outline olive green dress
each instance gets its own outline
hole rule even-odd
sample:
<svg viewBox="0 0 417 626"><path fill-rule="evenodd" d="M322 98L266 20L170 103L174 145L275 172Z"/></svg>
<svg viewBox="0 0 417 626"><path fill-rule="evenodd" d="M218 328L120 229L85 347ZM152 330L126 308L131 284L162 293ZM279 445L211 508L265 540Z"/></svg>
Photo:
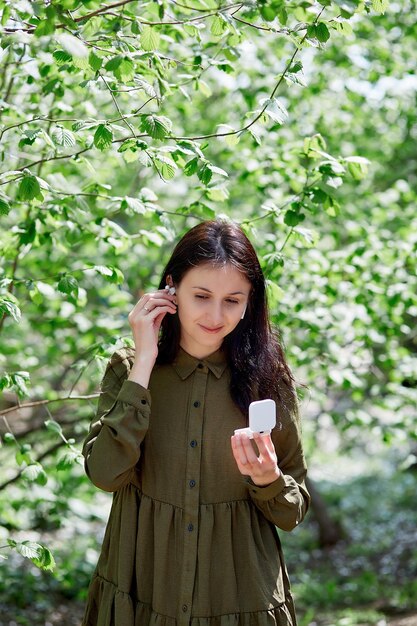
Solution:
<svg viewBox="0 0 417 626"><path fill-rule="evenodd" d="M87 474L92 482L101 489L115 493L98 563L90 587L82 626L294 626L296 622L287 574L276 527L289 532L302 521L309 503L309 496L304 484L306 469L301 442L297 405L291 390L282 382L282 398L277 401L277 427L271 432L282 474L276 481L260 488L240 474L232 453L230 439L235 429L247 426L247 420L232 400L229 392L230 372L221 349L201 361L181 349L174 364L154 367L148 389L127 379L134 357L134 349L122 348L113 355L105 372L97 413L83 447Z"/></svg>

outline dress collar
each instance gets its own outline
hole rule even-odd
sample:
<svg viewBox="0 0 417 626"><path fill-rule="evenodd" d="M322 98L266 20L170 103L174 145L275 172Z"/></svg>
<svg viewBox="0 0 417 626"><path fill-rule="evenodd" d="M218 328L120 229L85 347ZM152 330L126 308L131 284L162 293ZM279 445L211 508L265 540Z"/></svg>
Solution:
<svg viewBox="0 0 417 626"><path fill-rule="evenodd" d="M174 368L182 380L184 380L194 372L199 366L203 365L204 368L208 368L219 380L226 368L227 364L225 353L220 349L203 359L199 359L186 352L183 348L180 347L176 358L173 363Z"/></svg>

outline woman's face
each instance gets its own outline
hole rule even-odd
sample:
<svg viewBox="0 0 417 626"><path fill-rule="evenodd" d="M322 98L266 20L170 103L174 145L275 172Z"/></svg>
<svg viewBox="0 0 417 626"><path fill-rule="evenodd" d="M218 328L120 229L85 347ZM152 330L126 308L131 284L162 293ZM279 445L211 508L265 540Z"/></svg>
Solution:
<svg viewBox="0 0 417 626"><path fill-rule="evenodd" d="M237 326L246 307L251 287L251 284L246 277L233 266L229 264L221 268L216 268L209 264L203 264L189 270L184 276L181 282L176 288L176 294L181 332L180 346L187 352L197 358L203 358L220 348L224 338Z"/></svg>

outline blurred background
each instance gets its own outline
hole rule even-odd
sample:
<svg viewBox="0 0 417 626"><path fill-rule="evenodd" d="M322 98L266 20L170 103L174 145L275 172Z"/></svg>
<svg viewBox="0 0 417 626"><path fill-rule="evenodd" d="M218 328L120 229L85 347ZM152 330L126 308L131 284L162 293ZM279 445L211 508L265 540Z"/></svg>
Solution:
<svg viewBox="0 0 417 626"><path fill-rule="evenodd" d="M0 556L0 626L79 625L90 577L96 563L112 496L95 489L85 478L80 450L96 407L99 385L107 361L116 348L131 341L127 315L143 292L155 287L174 244L187 228L219 214L241 223L258 252L267 279L272 322L280 328L288 359L298 381L313 507L305 523L290 534L281 533L301 626L417 626L417 434L416 430L417 364L416 192L417 80L415 75L416 3L408 0L320 0L217 2L210 0L100 2L71 0L43 2L1 1L0 94Z"/></svg>

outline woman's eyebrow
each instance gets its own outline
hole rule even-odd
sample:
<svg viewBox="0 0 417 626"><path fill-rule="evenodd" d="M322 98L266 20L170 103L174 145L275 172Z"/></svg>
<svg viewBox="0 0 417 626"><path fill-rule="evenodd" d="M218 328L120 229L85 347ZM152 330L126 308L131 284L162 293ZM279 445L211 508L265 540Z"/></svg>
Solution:
<svg viewBox="0 0 417 626"><path fill-rule="evenodd" d="M194 286L191 288L196 289L197 289L205 291L209 293L213 293L210 290L204 287L198 286ZM246 295L242 292L238 291L234 292L232 292L226 295Z"/></svg>

